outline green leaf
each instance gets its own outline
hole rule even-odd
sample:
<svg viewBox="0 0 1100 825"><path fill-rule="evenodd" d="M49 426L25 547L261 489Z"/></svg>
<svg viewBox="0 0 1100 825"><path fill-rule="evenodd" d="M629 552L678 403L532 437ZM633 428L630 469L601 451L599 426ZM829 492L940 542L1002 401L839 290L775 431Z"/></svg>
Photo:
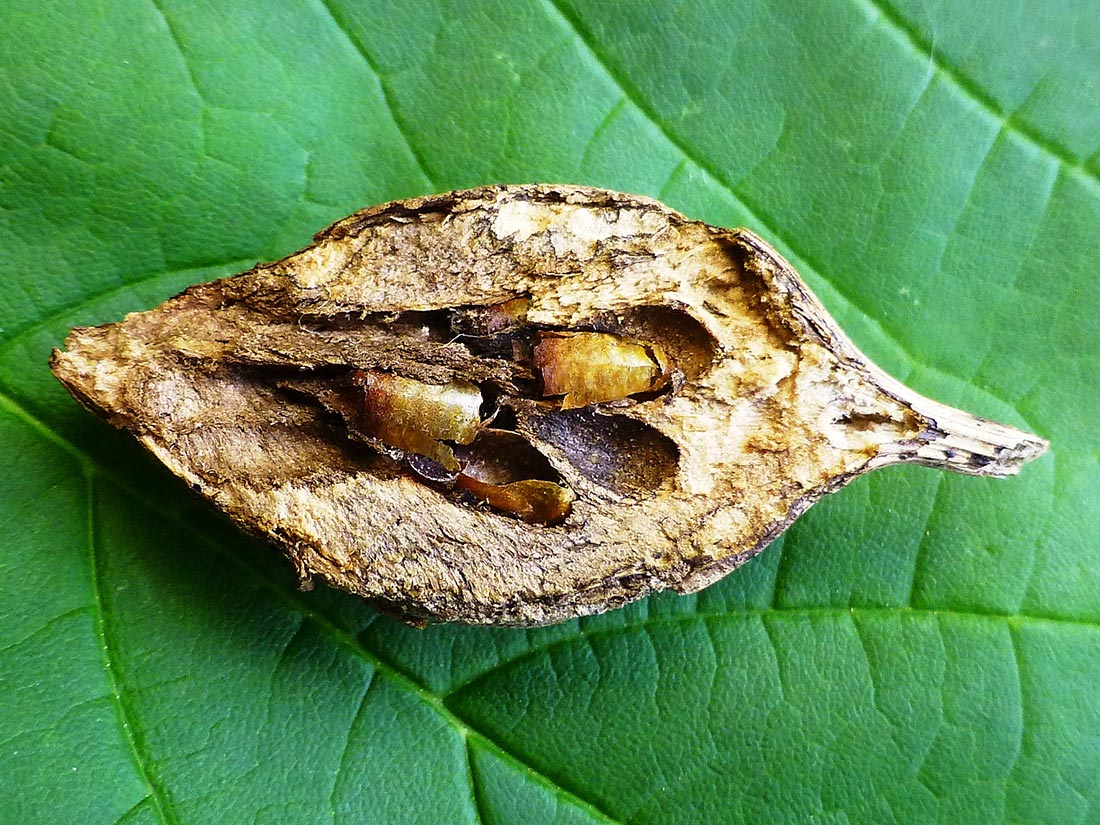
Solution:
<svg viewBox="0 0 1100 825"><path fill-rule="evenodd" d="M1087 0L937 3L914 0L739 0L735 3L425 2L318 0L40 4L17 0L0 5L0 588L0 821L26 823L277 823L1100 822L1100 387L1100 291L1095 287L1100 206L1100 21ZM902 467L867 476L815 508L762 556L709 590L688 598L664 594L607 615L532 631L436 627L416 632L329 590L300 594L276 554L240 535L126 438L82 411L50 376L45 361L70 326L104 323L155 304L190 283L231 273L303 246L313 231L365 204L486 182L573 181L654 195L695 218L752 228L782 248L868 355L927 395L1050 437L1051 453L1009 481L985 481Z"/></svg>

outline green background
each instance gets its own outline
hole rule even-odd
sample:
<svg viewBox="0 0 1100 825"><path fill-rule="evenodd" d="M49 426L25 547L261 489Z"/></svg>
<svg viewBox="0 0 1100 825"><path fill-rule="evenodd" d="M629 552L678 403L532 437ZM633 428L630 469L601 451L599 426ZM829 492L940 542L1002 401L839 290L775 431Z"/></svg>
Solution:
<svg viewBox="0 0 1100 825"><path fill-rule="evenodd" d="M1100 823L1100 390L1100 18L1092 1L744 0L735 3L423 2L112 0L49 4L10 0L0 5L0 822L24 823L627 823L748 822L883 823ZM888 370L923 393L1051 438L1051 451L1012 480L994 482L902 467L867 476L816 507L761 557L700 595L662 595L610 614L537 631L401 626L332 591L300 594L276 553L241 536L129 440L81 410L49 375L45 360L70 326L114 321L184 288L289 253L327 223L369 203L492 182L581 182L656 196L695 219L753 228L787 254L856 342Z"/></svg>

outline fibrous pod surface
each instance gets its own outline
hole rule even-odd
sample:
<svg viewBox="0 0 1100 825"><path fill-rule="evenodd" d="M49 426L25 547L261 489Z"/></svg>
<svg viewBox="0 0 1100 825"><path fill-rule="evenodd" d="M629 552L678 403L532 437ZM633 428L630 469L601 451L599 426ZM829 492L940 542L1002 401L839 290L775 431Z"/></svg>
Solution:
<svg viewBox="0 0 1100 825"><path fill-rule="evenodd" d="M1007 475L1046 449L1044 440L922 398L881 372L851 344L787 262L756 234L698 223L646 198L571 185L494 186L368 207L328 228L303 251L227 279L195 286L154 309L105 326L75 329L51 361L55 374L85 406L133 434L167 466L244 527L278 543L306 582L315 576L412 620L528 625L552 622L612 608L664 587L689 592L707 586L756 554L820 497L875 468L906 461L976 475Z"/></svg>

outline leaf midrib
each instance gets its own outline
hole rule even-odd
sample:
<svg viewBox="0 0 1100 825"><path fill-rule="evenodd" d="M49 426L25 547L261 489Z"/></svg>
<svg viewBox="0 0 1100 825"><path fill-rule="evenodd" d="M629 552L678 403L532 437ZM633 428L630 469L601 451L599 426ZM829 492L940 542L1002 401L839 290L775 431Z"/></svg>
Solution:
<svg viewBox="0 0 1100 825"><path fill-rule="evenodd" d="M84 465L85 495L87 505L86 526L86 540L89 559L95 633L99 640L106 678L123 737L130 752L139 776L149 790L149 794L139 803L149 800L158 819L164 825L179 825L179 820L163 782L149 758L143 734L125 693L109 626L101 579L101 566L95 524L95 473L89 470L88 465Z"/></svg>
<svg viewBox="0 0 1100 825"><path fill-rule="evenodd" d="M547 643L529 648L516 655L501 660L467 680L449 688L443 696L444 701L482 681L489 676L513 665L583 640L588 641L625 635L637 631L697 624L721 624L727 622L750 620L767 620L796 621L807 619L873 618L878 619L910 617L929 621L944 620L1004 623L1011 630L1027 626L1069 626L1100 632L1100 621L1024 614L1009 614L971 610L919 608L910 607L819 606L793 607L740 608L724 613L699 612L652 617L607 628L588 630L581 628L575 633L555 638Z"/></svg>

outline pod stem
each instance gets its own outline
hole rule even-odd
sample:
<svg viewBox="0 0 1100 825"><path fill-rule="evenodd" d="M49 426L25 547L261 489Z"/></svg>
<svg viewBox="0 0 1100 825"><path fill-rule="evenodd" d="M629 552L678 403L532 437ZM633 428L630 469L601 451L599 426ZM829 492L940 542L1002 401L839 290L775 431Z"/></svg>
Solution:
<svg viewBox="0 0 1100 825"><path fill-rule="evenodd" d="M900 463L918 464L970 475L1000 477L1016 474L1022 465L1042 455L1050 445L1047 440L1007 425L988 420L919 395L891 379L887 391L908 406L920 419L925 427L916 437L884 444L872 465L879 466Z"/></svg>

